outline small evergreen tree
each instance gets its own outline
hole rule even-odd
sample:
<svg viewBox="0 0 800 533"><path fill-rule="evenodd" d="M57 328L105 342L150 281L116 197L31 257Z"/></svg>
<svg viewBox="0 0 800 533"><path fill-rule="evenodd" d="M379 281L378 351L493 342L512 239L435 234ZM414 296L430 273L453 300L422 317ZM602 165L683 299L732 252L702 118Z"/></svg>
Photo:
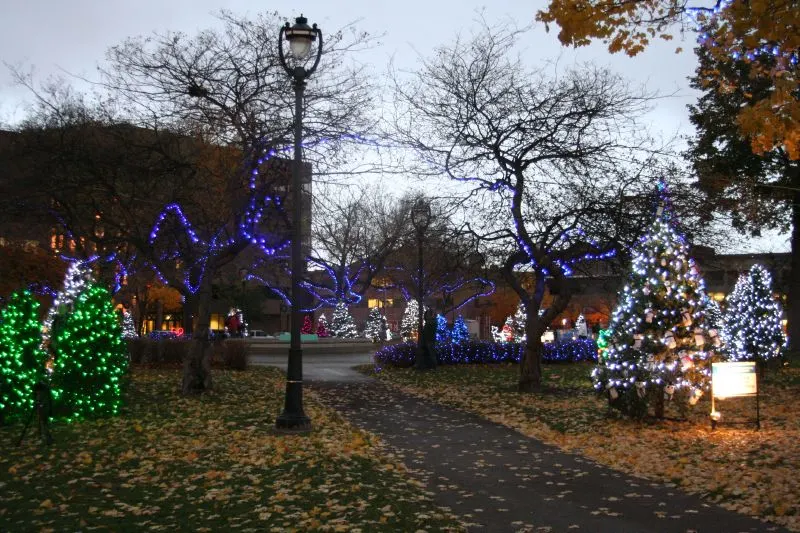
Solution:
<svg viewBox="0 0 800 533"><path fill-rule="evenodd" d="M123 309L122 314L122 335L124 339L132 339L138 337L132 315L129 311Z"/></svg>
<svg viewBox="0 0 800 533"><path fill-rule="evenodd" d="M500 334L501 336L502 342L510 342L514 341L515 337L515 327L514 323L513 316L509 315L506 320L503 326Z"/></svg>
<svg viewBox="0 0 800 533"><path fill-rule="evenodd" d="M437 326L435 339L437 343L445 343L450 341L450 334L446 318L440 314L436 314Z"/></svg>
<svg viewBox="0 0 800 533"><path fill-rule="evenodd" d="M419 306L417 300L412 300L407 303L406 308L401 319L400 332L402 339L405 341L416 338L418 326L419 314Z"/></svg>
<svg viewBox="0 0 800 533"><path fill-rule="evenodd" d="M63 288L57 294L55 299L46 316L42 329L43 341L47 344L52 328L53 322L57 314L65 314L71 311L74 301L78 296L92 280L91 270L85 265L79 262L72 262L69 267L65 275Z"/></svg>
<svg viewBox="0 0 800 533"><path fill-rule="evenodd" d="M583 314L580 314L576 320L574 328L576 337L584 337L588 336L588 328L586 320Z"/></svg>
<svg viewBox="0 0 800 533"><path fill-rule="evenodd" d="M464 319L462 315L459 315L455 321L452 329L451 338L452 343L460 343L465 342L469 340L469 335L468 328Z"/></svg>
<svg viewBox="0 0 800 533"><path fill-rule="evenodd" d="M317 327L317 333L318 337L323 338L330 336L328 329L328 323L324 313L319 316Z"/></svg>
<svg viewBox="0 0 800 533"><path fill-rule="evenodd" d="M60 412L69 420L118 414L122 401L122 381L127 369L127 354L122 338L122 331L114 311L108 291L102 287L89 285L75 300L73 311L67 316L63 328L57 329L55 338L57 349L53 379L53 395Z"/></svg>
<svg viewBox="0 0 800 533"><path fill-rule="evenodd" d="M726 351L732 361L755 361L762 367L767 361L780 357L786 341L781 322L783 313L779 302L773 298L771 274L761 265L755 263L748 272L740 275L732 293L728 297L728 303L724 319L724 335L727 345Z"/></svg>
<svg viewBox="0 0 800 533"><path fill-rule="evenodd" d="M526 310L524 303L520 302L516 311L513 317L513 340L518 343L522 343L526 341L527 337L526 332L526 323L527 319Z"/></svg>
<svg viewBox="0 0 800 533"><path fill-rule="evenodd" d="M724 315L718 303L714 300L708 297L705 302L706 316L708 327L720 332L723 330L724 324Z"/></svg>
<svg viewBox="0 0 800 533"><path fill-rule="evenodd" d="M333 336L341 338L354 338L358 336L358 332L353 318L350 313L346 305L343 301L339 301L337 304L333 313L330 329Z"/></svg>
<svg viewBox="0 0 800 533"><path fill-rule="evenodd" d="M312 321L310 315L305 315L303 319L303 323L301 327L301 334L312 334L314 333Z"/></svg>
<svg viewBox="0 0 800 533"><path fill-rule="evenodd" d="M5 308L0 311L0 421L22 418L30 413L33 406L33 387L44 375L45 352L41 348L42 337L39 319L39 304L30 292L26 290L16 292L11 295Z"/></svg>
<svg viewBox="0 0 800 533"><path fill-rule="evenodd" d="M383 322L383 318L379 307L375 307L371 308L365 324L365 337L369 339L373 342L378 342L382 340Z"/></svg>
<svg viewBox="0 0 800 533"><path fill-rule="evenodd" d="M631 416L644 416L652 404L657 417L664 417L664 398L678 400L681 410L693 404L709 386L711 365L716 356L706 322L704 283L689 253L689 246L674 227L669 211L661 207L653 225L634 251L631 271L627 283L621 292L609 326L608 349L592 374L596 390L607 393L612 406Z"/></svg>

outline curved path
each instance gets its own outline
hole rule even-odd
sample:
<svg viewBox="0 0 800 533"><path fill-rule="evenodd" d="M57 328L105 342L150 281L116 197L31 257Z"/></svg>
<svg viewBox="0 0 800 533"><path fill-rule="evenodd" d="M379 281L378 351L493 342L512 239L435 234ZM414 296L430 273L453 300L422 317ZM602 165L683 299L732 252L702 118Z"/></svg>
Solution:
<svg viewBox="0 0 800 533"><path fill-rule="evenodd" d="M464 412L405 394L353 370L352 365L370 361L366 356L318 356L304 360L304 371L308 387L322 400L357 426L380 436L403 460L413 473L424 481L436 502L470 523L468 531L476 532L689 533L785 532L783 528L749 518L703 501L676 488L625 475L573 454L568 454L503 426Z"/></svg>

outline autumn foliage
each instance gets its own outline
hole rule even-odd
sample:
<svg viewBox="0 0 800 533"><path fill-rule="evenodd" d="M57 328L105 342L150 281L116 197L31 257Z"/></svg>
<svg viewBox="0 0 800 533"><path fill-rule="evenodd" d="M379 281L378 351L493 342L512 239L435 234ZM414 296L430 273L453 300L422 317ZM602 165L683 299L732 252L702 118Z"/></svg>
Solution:
<svg viewBox="0 0 800 533"><path fill-rule="evenodd" d="M623 52L633 57L641 52L655 39L670 40L676 23L693 26L698 30L698 41L718 60L732 61L743 60L752 65L750 77L763 77L770 80L773 90L765 97L751 100L739 113L738 122L741 133L750 140L753 151L758 154L782 147L793 161L800 159L800 103L798 97L798 51L800 47L800 4L797 0L718 0L715 6L698 6L675 0L615 0L595 2L587 0L551 0L546 10L537 12L536 18L546 23L556 23L560 28L559 39L563 44L579 47L598 39L608 46L610 53ZM731 90L748 80L723 77L720 90Z"/></svg>

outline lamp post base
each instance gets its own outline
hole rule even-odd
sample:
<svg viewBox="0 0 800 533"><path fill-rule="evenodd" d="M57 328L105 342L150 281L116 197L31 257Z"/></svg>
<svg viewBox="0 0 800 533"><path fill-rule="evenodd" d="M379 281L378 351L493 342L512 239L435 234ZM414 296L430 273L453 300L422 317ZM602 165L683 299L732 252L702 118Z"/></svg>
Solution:
<svg viewBox="0 0 800 533"><path fill-rule="evenodd" d="M287 413L285 412L277 417L275 424L275 431L281 433L306 433L313 430L310 419L302 413L301 414Z"/></svg>

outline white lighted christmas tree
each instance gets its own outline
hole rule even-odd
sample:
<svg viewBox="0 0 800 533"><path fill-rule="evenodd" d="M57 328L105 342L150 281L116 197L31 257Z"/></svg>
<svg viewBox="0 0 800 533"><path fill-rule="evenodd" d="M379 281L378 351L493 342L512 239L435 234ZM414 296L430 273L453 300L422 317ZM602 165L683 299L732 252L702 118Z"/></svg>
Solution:
<svg viewBox="0 0 800 533"><path fill-rule="evenodd" d="M618 305L613 313L609 329L607 352L592 374L595 388L606 393L612 406L631 416L644 416L652 404L656 417L664 416L664 399L678 401L680 409L694 404L709 386L711 362L720 358L715 352L720 337L706 325L704 283L690 254L688 244L675 228L670 211L663 207L663 201L653 225L634 250L632 268L626 284L618 296Z"/></svg>
<svg viewBox="0 0 800 533"><path fill-rule="evenodd" d="M524 303L520 302L516 311L513 317L513 324L514 336L513 340L518 343L525 342L527 338L526 333L526 309Z"/></svg>
<svg viewBox="0 0 800 533"><path fill-rule="evenodd" d="M579 337L584 337L588 336L588 326L585 318L583 314L580 314L576 320L574 327L576 336Z"/></svg>
<svg viewBox="0 0 800 533"><path fill-rule="evenodd" d="M761 265L756 264L746 273L740 275L732 293L728 296L726 313L724 315L724 336L727 345L726 350L730 359L734 361L755 361L761 365L780 356L786 341L781 322L783 313L780 303L773 298L771 274Z"/></svg>
<svg viewBox="0 0 800 533"><path fill-rule="evenodd" d="M705 304L707 323L709 328L713 328L717 331L722 331L724 322L723 313L718 303L713 299L708 296Z"/></svg>
<svg viewBox="0 0 800 533"><path fill-rule="evenodd" d="M417 300L412 300L408 302L402 317L400 327L400 333L403 340L408 340L416 338L418 326L419 314L419 306Z"/></svg>
<svg viewBox="0 0 800 533"><path fill-rule="evenodd" d="M343 338L354 338L358 336L358 331L353 318L346 305L343 301L339 301L336 306L333 313L330 328L331 334L336 337Z"/></svg>
<svg viewBox="0 0 800 533"><path fill-rule="evenodd" d="M79 294L83 291L92 278L91 270L85 265L79 262L73 262L69 266L65 276L64 285L62 289L57 294L55 300L49 310L43 325L43 342L46 344L49 340L53 322L57 314L65 315L71 312L74 302Z"/></svg>
<svg viewBox="0 0 800 533"><path fill-rule="evenodd" d="M380 342L383 328L383 318L379 307L375 307L371 308L366 321L364 333L366 338L370 339L373 342Z"/></svg>
<svg viewBox="0 0 800 533"><path fill-rule="evenodd" d="M122 337L126 339L138 338L132 314L126 310L122 310Z"/></svg>

